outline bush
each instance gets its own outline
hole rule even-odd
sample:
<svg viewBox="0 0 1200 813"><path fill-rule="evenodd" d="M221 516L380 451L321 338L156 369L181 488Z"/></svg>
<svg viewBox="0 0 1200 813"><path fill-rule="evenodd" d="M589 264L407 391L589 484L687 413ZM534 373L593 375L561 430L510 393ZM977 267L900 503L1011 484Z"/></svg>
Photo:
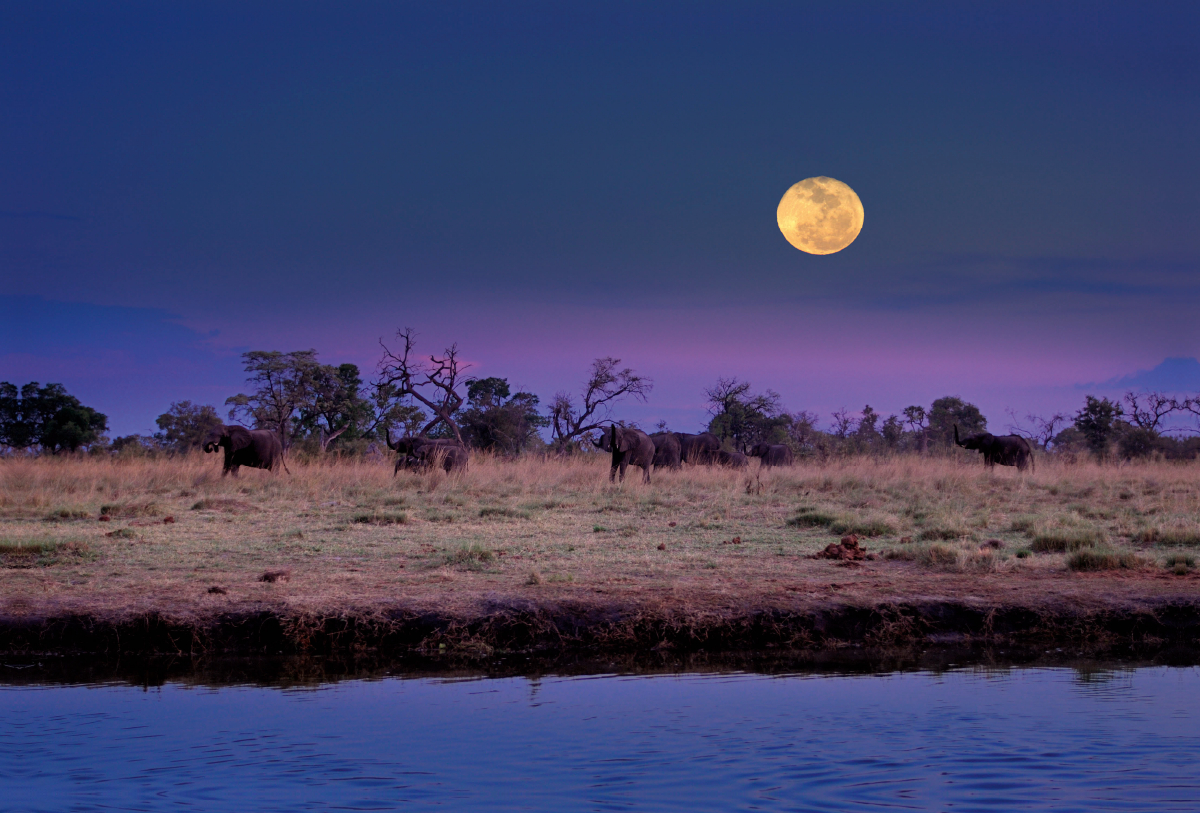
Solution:
<svg viewBox="0 0 1200 813"><path fill-rule="evenodd" d="M469 570L482 570L486 564L491 563L495 558L494 552L475 543L470 543L446 555L444 560L447 565L459 567Z"/></svg>
<svg viewBox="0 0 1200 813"><path fill-rule="evenodd" d="M374 513L356 515L354 518L354 523L377 525L383 526L405 524L409 521L406 513L402 512L372 512Z"/></svg>

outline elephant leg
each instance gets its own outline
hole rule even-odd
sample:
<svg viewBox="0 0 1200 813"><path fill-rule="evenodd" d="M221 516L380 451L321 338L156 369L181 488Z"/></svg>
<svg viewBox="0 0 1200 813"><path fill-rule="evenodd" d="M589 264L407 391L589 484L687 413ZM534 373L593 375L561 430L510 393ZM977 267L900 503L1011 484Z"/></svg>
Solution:
<svg viewBox="0 0 1200 813"><path fill-rule="evenodd" d="M240 465L234 465L229 472L234 478L237 478L240 467Z"/></svg>
<svg viewBox="0 0 1200 813"><path fill-rule="evenodd" d="M626 461L622 460L619 467L620 470L619 481L623 483L624 481L628 464Z"/></svg>
<svg viewBox="0 0 1200 813"><path fill-rule="evenodd" d="M652 466L648 465L643 467L643 482L649 484L651 481L651 470Z"/></svg>
<svg viewBox="0 0 1200 813"><path fill-rule="evenodd" d="M618 467L617 465L613 465L610 470L610 483L614 483L616 480L616 478Z"/></svg>

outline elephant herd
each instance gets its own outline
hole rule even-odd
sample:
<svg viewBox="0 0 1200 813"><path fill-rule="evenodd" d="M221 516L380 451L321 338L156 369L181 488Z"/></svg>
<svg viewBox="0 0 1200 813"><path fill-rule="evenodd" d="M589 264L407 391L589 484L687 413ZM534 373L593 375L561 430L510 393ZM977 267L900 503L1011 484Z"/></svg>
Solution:
<svg viewBox="0 0 1200 813"><path fill-rule="evenodd" d="M611 454L610 482L619 476L622 483L629 465L642 468L644 482L649 483L652 468L680 469L685 462L694 465L718 465L737 469L749 467L749 457L759 457L762 467L791 466L794 454L787 445L758 443L746 454L722 449L720 440L711 433L690 434L664 431L649 435L639 429L612 424L593 445ZM242 466L276 471L281 465L287 471L282 444L274 431L259 429L251 430L237 425L224 425L213 428L203 444L204 452L224 451L223 475L236 475ZM393 442L389 432L385 432L387 445L399 454L394 471L441 468L448 472L466 469L470 452L454 440L404 437ZM989 433L976 433L960 439L957 425L953 437L957 446L981 452L986 466L1005 465L1024 471L1033 460L1032 447L1026 439L1016 435L996 436Z"/></svg>
<svg viewBox="0 0 1200 813"><path fill-rule="evenodd" d="M643 482L650 482L650 473L653 468L681 469L683 462L695 465L718 465L734 468L745 468L749 466L749 457L759 457L763 467L792 465L794 455L787 445L758 443L747 454L722 449L720 440L711 433L690 434L686 433L660 432L650 435L636 428L614 426L593 443L596 447L612 454L610 481L615 480L618 474L623 482L627 467L631 465L643 469Z"/></svg>

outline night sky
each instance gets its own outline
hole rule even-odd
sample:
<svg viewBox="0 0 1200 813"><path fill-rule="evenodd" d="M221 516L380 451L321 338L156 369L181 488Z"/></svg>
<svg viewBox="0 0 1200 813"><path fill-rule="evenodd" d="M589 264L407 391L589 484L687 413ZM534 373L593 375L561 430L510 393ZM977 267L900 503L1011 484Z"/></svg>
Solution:
<svg viewBox="0 0 1200 813"><path fill-rule="evenodd" d="M1085 394L1141 387L1197 392L1200 379L1200 5L1193 3L454 3L37 3L0 3L0 380L58 382L110 417L111 434L147 433L172 400L217 404L242 388L241 351L316 349L324 362L375 366L379 338L411 325L429 352L456 341L477 376L500 376L548 401L555 391L578 388L593 357L614 355L656 381L649 404L621 407L618 416L693 432L704 420L703 388L728 375L780 392L791 411L872 407L885 414L954 394L980 405L996 430L1019 414L1077 410ZM844 180L862 198L866 221L858 240L839 254L812 257L791 247L776 228L775 208L788 186L816 174Z"/></svg>

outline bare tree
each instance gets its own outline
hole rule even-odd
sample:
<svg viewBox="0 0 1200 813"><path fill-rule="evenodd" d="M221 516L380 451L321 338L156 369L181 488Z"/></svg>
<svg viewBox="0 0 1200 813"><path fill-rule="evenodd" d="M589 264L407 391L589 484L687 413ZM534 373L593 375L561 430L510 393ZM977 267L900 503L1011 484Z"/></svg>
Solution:
<svg viewBox="0 0 1200 813"><path fill-rule="evenodd" d="M1046 418L1028 413L1023 420L1019 419L1014 410L1010 408L1006 411L1011 421L1006 427L1009 431L1033 440L1043 449L1047 448L1063 427L1074 419L1061 413L1055 413Z"/></svg>
<svg viewBox="0 0 1200 813"><path fill-rule="evenodd" d="M1157 432L1162 419L1171 414L1187 407L1167 395L1157 392L1151 392L1139 394L1129 390L1124 396L1123 400L1127 408L1125 415L1136 425L1141 428Z"/></svg>
<svg viewBox="0 0 1200 813"><path fill-rule="evenodd" d="M379 378L376 384L377 389L390 388L393 398L410 397L425 406L434 417L420 429L419 434L424 435L441 423L445 424L459 443L463 443L461 432L453 416L465 401L464 396L457 392L457 387L465 383L461 375L468 368L458 360L457 344L453 344L445 350L442 356L417 357L414 352L416 333L411 327L397 332L397 339L403 346L395 353L380 339L383 355L378 364Z"/></svg>
<svg viewBox="0 0 1200 813"><path fill-rule="evenodd" d="M849 435L854 424L853 413L844 407L832 413L833 421L831 427L831 434L841 440L845 440Z"/></svg>
<svg viewBox="0 0 1200 813"><path fill-rule="evenodd" d="M554 396L550 409L552 444L560 453L564 453L580 440L583 434L601 427L609 418L611 405L624 397L631 396L644 402L654 385L650 379L635 373L631 368L617 369L621 360L611 357L605 357L594 360L578 406L571 395L565 392L559 392Z"/></svg>

